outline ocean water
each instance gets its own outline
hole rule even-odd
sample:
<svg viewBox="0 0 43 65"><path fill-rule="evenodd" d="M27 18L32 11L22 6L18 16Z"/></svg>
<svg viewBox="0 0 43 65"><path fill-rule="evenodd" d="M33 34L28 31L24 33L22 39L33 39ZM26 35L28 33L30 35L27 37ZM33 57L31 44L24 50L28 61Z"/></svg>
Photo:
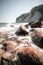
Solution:
<svg viewBox="0 0 43 65"><path fill-rule="evenodd" d="M4 27L9 23L0 23L0 27Z"/></svg>

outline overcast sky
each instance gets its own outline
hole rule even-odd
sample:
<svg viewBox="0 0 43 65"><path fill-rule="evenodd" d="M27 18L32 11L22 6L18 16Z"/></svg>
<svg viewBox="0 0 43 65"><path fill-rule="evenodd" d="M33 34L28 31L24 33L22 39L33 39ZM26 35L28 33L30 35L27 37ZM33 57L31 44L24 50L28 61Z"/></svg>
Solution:
<svg viewBox="0 0 43 65"><path fill-rule="evenodd" d="M5 22L10 22L8 23L13 22L15 22L16 18L22 14L25 13L29 12L32 8L33 7L38 5L43 4L43 0L0 0L0 23Z"/></svg>

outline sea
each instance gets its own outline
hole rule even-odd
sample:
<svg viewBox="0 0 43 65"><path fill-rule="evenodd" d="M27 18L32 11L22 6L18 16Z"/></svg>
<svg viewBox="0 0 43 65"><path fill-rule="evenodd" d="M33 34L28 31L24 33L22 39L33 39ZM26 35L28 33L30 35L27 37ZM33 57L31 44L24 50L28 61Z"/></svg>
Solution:
<svg viewBox="0 0 43 65"><path fill-rule="evenodd" d="M6 27L7 25L12 24L16 27L19 27L17 26L21 25L21 23L0 23L0 29L2 27ZM24 23L22 24L26 24L28 23Z"/></svg>
<svg viewBox="0 0 43 65"><path fill-rule="evenodd" d="M6 27L7 25L12 24L16 26L19 24L17 23L0 23L0 29L2 27Z"/></svg>
<svg viewBox="0 0 43 65"><path fill-rule="evenodd" d="M4 27L9 23L0 23L0 27Z"/></svg>

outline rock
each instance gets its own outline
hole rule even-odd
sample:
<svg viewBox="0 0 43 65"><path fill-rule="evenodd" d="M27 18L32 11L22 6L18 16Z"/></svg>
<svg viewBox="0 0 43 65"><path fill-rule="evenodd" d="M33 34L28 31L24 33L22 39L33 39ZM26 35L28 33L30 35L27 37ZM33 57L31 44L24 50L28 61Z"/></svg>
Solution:
<svg viewBox="0 0 43 65"><path fill-rule="evenodd" d="M14 41L5 41L3 44L5 52L6 51L10 51L16 48L17 47L17 43Z"/></svg>
<svg viewBox="0 0 43 65"><path fill-rule="evenodd" d="M28 46L21 49L19 49L17 53L18 53L18 56L19 56L20 60L21 61L22 65L27 65L28 64L28 65L36 65L37 64L37 65L42 65L43 61L42 61L42 56L43 56L42 53L40 53L41 54L37 53L37 50L31 47L29 47ZM42 61L42 64L41 61ZM39 55L38 54L39 54ZM42 55L42 56L41 56ZM40 58L40 59L39 58Z"/></svg>

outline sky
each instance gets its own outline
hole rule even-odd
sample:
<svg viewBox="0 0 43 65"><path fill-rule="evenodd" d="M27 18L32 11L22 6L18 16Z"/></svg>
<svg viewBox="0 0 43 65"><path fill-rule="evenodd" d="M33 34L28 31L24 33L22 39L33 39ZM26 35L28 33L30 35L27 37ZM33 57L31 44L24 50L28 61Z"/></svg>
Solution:
<svg viewBox="0 0 43 65"><path fill-rule="evenodd" d="M0 23L6 23L4 22L8 23L6 22L10 23L15 22L17 17L18 17L22 14L24 13L28 13L33 7L38 5L43 4L43 0L0 0Z"/></svg>

